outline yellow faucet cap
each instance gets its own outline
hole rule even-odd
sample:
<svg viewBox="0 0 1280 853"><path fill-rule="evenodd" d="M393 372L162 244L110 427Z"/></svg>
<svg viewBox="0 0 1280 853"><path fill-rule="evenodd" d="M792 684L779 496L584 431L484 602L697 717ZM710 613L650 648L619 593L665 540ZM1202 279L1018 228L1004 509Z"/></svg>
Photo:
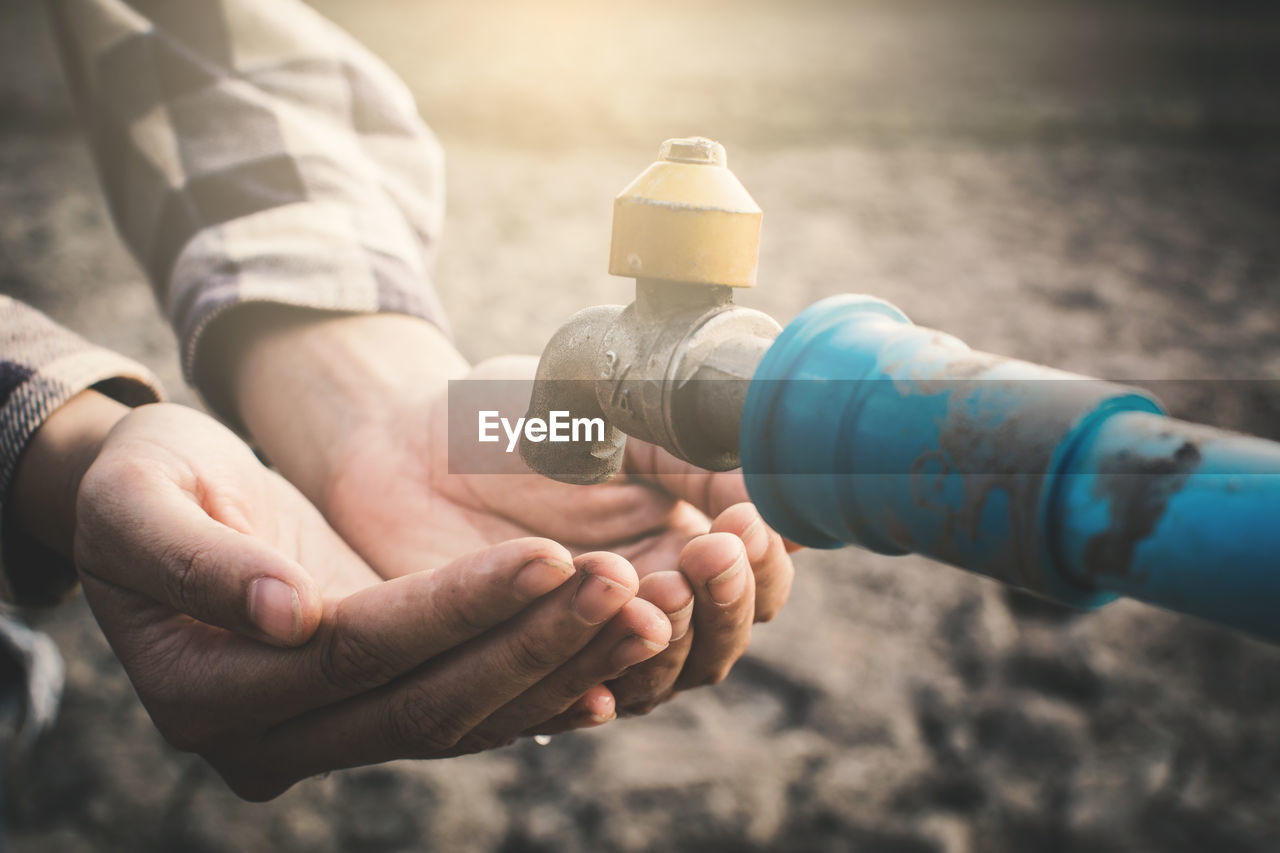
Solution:
<svg viewBox="0 0 1280 853"><path fill-rule="evenodd" d="M762 211L727 166L724 146L709 139L698 137L666 140L656 160L615 198L609 273L621 276L746 287L755 285Z"/></svg>

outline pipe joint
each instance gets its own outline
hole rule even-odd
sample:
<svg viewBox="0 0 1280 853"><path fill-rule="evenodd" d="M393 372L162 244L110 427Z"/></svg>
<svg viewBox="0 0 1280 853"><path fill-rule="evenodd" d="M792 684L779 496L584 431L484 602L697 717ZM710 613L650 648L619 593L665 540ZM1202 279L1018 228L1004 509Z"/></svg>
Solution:
<svg viewBox="0 0 1280 853"><path fill-rule="evenodd" d="M708 139L668 140L656 161L615 200L611 273L636 276L635 301L627 306L602 306L577 313L549 342L540 360L528 417L545 418L558 409L577 417L602 417L606 425L604 442L536 443L521 439L520 454L533 469L553 479L574 483L597 483L613 477L622 467L625 434L650 442L701 468L718 471L737 468L739 424L750 380L765 352L782 329L768 315L733 304L733 288L754 285L761 211L725 165L724 149Z"/></svg>

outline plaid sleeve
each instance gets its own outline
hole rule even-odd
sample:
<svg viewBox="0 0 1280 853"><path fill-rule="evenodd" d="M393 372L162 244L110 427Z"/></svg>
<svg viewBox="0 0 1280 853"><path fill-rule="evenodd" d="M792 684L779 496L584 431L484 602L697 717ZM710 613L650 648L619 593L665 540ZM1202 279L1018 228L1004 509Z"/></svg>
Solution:
<svg viewBox="0 0 1280 853"><path fill-rule="evenodd" d="M54 411L84 389L93 388L131 406L158 401L163 396L158 382L148 370L125 357L92 345L59 326L34 309L6 296L0 296L0 570L0 598L23 604L45 604L54 602L75 584L75 571L71 564L18 531L5 511L18 461L33 433Z"/></svg>
<svg viewBox="0 0 1280 853"><path fill-rule="evenodd" d="M102 182L119 231L146 272L180 340L185 375L194 385L201 337L211 321L233 306L265 302L336 311L407 313L445 327L444 316L431 284L434 253L443 217L443 156L438 142L419 117L408 89L385 65L330 22L296 0L50 0L54 30L70 85L85 120Z"/></svg>

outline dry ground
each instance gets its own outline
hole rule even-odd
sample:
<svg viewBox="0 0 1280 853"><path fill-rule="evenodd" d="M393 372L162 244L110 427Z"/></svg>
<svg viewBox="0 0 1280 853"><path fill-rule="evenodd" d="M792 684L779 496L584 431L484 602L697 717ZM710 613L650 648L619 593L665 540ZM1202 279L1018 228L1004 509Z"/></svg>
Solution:
<svg viewBox="0 0 1280 853"><path fill-rule="evenodd" d="M1280 377L1280 18L1272 7L1235 4L823 2L436 2L324 0L320 4L404 73L449 151L450 210L438 280L462 350L471 357L535 350L579 306L628 299L629 283L604 275L610 200L669 136L703 132L727 143L731 164L767 212L759 288L744 300L785 320L824 294L870 291L981 348L1113 378L1196 380L1168 389L1179 413L1267 434L1280 434L1280 401L1266 387L1207 380ZM154 732L81 601L41 618L69 660L66 712L7 808L10 839L16 851L498 850L1263 851L1280 847L1280 651L1194 621L1126 602L1080 617L918 558L888 559L851 551L802 555L793 600L722 687L687 696L644 719L465 759L362 769L304 783L266 807L237 802L200 760L170 751ZM0 12L0 289L30 300L98 341L148 361L182 397L171 340L113 235L39 22L38 0L9 0Z"/></svg>

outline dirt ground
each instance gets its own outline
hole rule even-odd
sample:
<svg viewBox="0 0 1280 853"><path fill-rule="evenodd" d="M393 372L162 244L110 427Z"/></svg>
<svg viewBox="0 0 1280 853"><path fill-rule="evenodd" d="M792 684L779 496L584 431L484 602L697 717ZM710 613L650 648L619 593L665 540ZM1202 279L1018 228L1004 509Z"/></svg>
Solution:
<svg viewBox="0 0 1280 853"><path fill-rule="evenodd" d="M449 220L438 280L461 349L471 358L538 349L567 316L584 305L629 300L630 282L605 276L611 200L669 136L703 133L725 142L732 166L766 212L759 287L742 300L786 320L819 297L848 290L873 293L979 348L1115 379L1181 381L1161 386L1176 414L1280 437L1280 398L1274 383L1280 369L1280 10L1240 3L973 3L716 0L674 2L324 0L317 4L387 58L408 80L449 154ZM1280 847L1280 650L1133 602L1078 616L935 563L848 551L802 554L793 599L722 686L682 697L645 718L448 762L400 763L309 780L267 806L239 803L200 760L168 749L154 730L80 600L39 618L67 657L70 684L62 718L5 807L14 851L413 850L577 851L1265 851ZM39 0L5 0L0 18L0 290L30 301L99 342L147 361L185 401L172 344L134 267L115 241L40 21Z"/></svg>

